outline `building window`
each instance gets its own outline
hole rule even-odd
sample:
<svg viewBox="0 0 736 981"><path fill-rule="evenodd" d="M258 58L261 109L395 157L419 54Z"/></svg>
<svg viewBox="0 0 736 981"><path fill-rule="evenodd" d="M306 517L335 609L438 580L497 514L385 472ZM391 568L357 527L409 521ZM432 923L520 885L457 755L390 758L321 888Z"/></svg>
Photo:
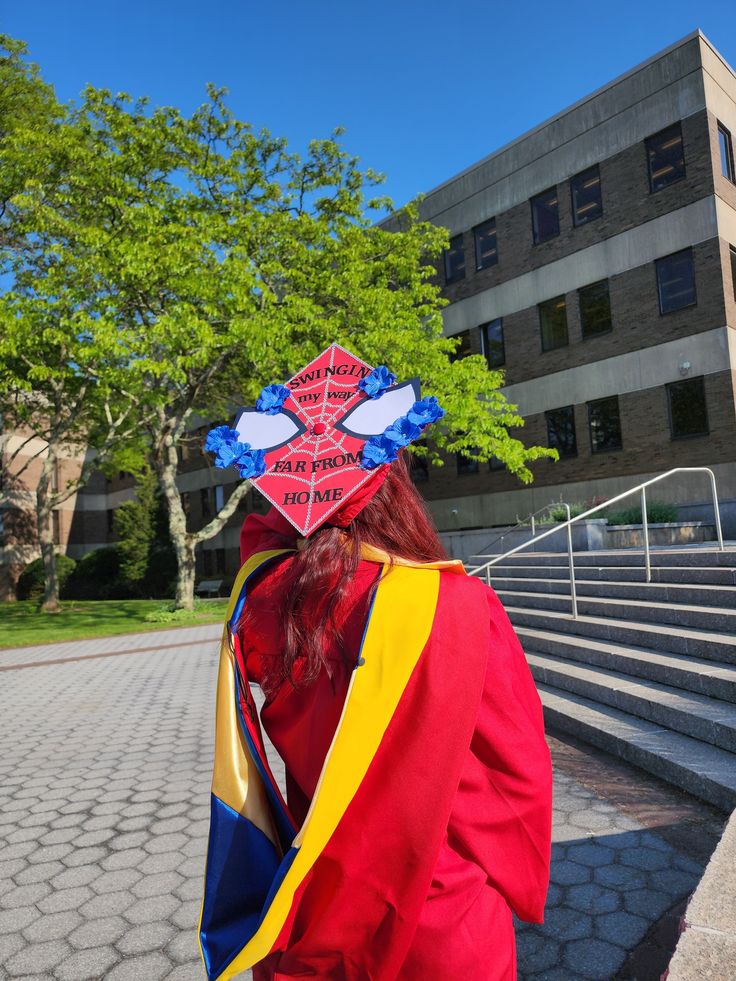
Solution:
<svg viewBox="0 0 736 981"><path fill-rule="evenodd" d="M601 399L588 403L588 414L591 450L593 453L622 449L622 442L619 409L617 395L607 398Z"/></svg>
<svg viewBox="0 0 736 981"><path fill-rule="evenodd" d="M612 326L608 280L604 280L582 288L578 292L582 336L586 338L610 331Z"/></svg>
<svg viewBox="0 0 736 981"><path fill-rule="evenodd" d="M662 258L656 261L656 270L660 312L664 314L696 304L696 295L692 249L689 248Z"/></svg>
<svg viewBox="0 0 736 981"><path fill-rule="evenodd" d="M453 361L459 360L471 354L471 344L470 331L469 329L452 336L454 340L459 341L459 343L455 350L450 356L450 360Z"/></svg>
<svg viewBox="0 0 736 981"><path fill-rule="evenodd" d="M450 244L448 249L444 252L445 279L448 284L459 280L465 278L465 263L463 241L463 235L459 234L450 238Z"/></svg>
<svg viewBox="0 0 736 981"><path fill-rule="evenodd" d="M107 532L108 536L114 534L114 509L107 509L106 513L107 521Z"/></svg>
<svg viewBox="0 0 736 981"><path fill-rule="evenodd" d="M60 515L58 510L52 510L52 542L57 545L60 544Z"/></svg>
<svg viewBox="0 0 736 981"><path fill-rule="evenodd" d="M505 462L495 455L492 455L489 460L489 471L496 471L505 469Z"/></svg>
<svg viewBox="0 0 736 981"><path fill-rule="evenodd" d="M225 548L217 548L215 551L215 574L224 574L226 570L225 555Z"/></svg>
<svg viewBox="0 0 736 981"><path fill-rule="evenodd" d="M729 248L730 254L730 261L732 277L732 288L735 300L736 298L736 248L731 244Z"/></svg>
<svg viewBox="0 0 736 981"><path fill-rule="evenodd" d="M734 158L732 138L730 131L724 127L722 123L718 122L718 134L721 169L722 175L732 183L736 181L736 172L734 168Z"/></svg>
<svg viewBox="0 0 736 981"><path fill-rule="evenodd" d="M207 577L211 576L213 572L213 554L211 549L205 549L202 554L203 562L203 574Z"/></svg>
<svg viewBox="0 0 736 981"><path fill-rule="evenodd" d="M709 431L704 382L703 376L676 382L666 385L668 399L671 439L686 438L696 436L707 435Z"/></svg>
<svg viewBox="0 0 736 981"><path fill-rule="evenodd" d="M645 141L648 164L650 191L655 192L680 180L685 177L685 162L681 126L679 122L650 137Z"/></svg>
<svg viewBox="0 0 736 981"><path fill-rule="evenodd" d="M207 518L211 516L211 511L210 488L203 488L200 490L202 518Z"/></svg>
<svg viewBox="0 0 736 981"><path fill-rule="evenodd" d="M224 504L224 485L216 485L214 488L214 498L215 510L217 514L223 508Z"/></svg>
<svg viewBox="0 0 736 981"><path fill-rule="evenodd" d="M503 329L503 318L498 318L481 326L480 331L482 352L486 359L488 368L492 370L499 368L505 364L505 353Z"/></svg>
<svg viewBox="0 0 736 981"><path fill-rule="evenodd" d="M540 322L542 350L545 351L564 346L568 344L568 334L565 295L542 302L538 305Z"/></svg>
<svg viewBox="0 0 736 981"><path fill-rule="evenodd" d="M188 517L190 513L190 492L182 492L181 497L181 502L182 508L184 515Z"/></svg>
<svg viewBox="0 0 736 981"><path fill-rule="evenodd" d="M534 244L538 244L560 235L557 187L553 187L531 199L533 238Z"/></svg>
<svg viewBox="0 0 736 981"><path fill-rule="evenodd" d="M576 429L575 428L574 407L570 405L545 412L547 430L548 446L557 449L561 458L575 456L577 455Z"/></svg>
<svg viewBox="0 0 736 981"><path fill-rule="evenodd" d="M596 165L571 178L571 192L573 221L575 226L579 226L602 216L602 202L599 166Z"/></svg>
<svg viewBox="0 0 736 981"><path fill-rule="evenodd" d="M480 270L492 266L498 262L496 226L495 218L492 218L473 228L475 247L476 269Z"/></svg>
<svg viewBox="0 0 736 981"><path fill-rule="evenodd" d="M460 453L456 453L457 467L457 474L460 476L473 474L477 474L479 471L479 463L477 459Z"/></svg>
<svg viewBox="0 0 736 981"><path fill-rule="evenodd" d="M414 453L410 453L410 471L411 479L416 483L423 483L429 481L429 469L426 457L421 457ZM424 441L419 441L425 446Z"/></svg>

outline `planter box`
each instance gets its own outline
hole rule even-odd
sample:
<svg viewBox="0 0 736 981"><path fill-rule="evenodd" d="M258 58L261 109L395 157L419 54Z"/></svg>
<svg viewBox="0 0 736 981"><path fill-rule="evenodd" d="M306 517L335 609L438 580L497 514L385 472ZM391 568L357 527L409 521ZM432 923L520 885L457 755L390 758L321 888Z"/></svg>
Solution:
<svg viewBox="0 0 736 981"><path fill-rule="evenodd" d="M701 521L685 522L648 523L650 545L663 546L704 542L715 540L715 528L713 524ZM644 537L642 524L610 525L605 530L605 541L604 548L644 548Z"/></svg>
<svg viewBox="0 0 736 981"><path fill-rule="evenodd" d="M509 526L504 527L500 526L483 529L441 532L440 537L450 556L467 562L474 556L481 554L499 555L554 527L562 529L524 550L521 554L532 552L567 552L567 534L560 523L537 524L534 537L529 526L519 529ZM587 551L607 547L605 543L606 519L585 519L571 526L573 551Z"/></svg>

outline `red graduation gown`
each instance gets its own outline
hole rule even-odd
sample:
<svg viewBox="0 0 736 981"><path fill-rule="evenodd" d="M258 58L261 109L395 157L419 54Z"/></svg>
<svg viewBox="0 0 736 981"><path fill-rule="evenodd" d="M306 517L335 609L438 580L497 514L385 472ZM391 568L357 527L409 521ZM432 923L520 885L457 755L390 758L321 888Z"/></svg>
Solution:
<svg viewBox="0 0 736 981"><path fill-rule="evenodd" d="M517 975L511 909L523 920L541 923L549 877L551 818L551 764L544 736L541 705L519 641L495 592L477 581L441 571L438 612L431 633L438 642L467 634L470 644L484 643L478 697L469 697L475 716L459 773L437 773L436 805L446 798L449 817L442 838L426 842L427 855L414 859L412 842L401 859L407 875L416 861L416 879L424 883L417 897L405 883L396 884L396 905L392 898L394 872L376 887L375 910L368 896L355 897L360 909L343 902L310 904L307 890L302 912L284 926L278 949L253 969L255 981L302 976L342 979L462 981L510 981ZM286 764L289 808L299 825L304 819L340 716L367 616L369 592L381 570L379 562L361 560L344 614L345 650L328 650L333 679L324 674L305 691L284 684L261 712L262 725ZM293 558L288 555L259 573L249 590L249 601L260 628L244 640L243 656L250 681L260 680L267 660L280 646L280 627L275 613L286 568ZM409 737L412 721L398 711L392 723L401 746L400 726L407 726L408 757L373 768L385 796L411 794L411 773L433 766ZM296 532L274 508L266 517L250 515L241 533L241 559L264 550L295 546ZM373 934L377 954L366 952L362 963L353 963L345 950L360 915L375 916L379 925L392 924L383 941L378 925ZM463 674L462 653L456 643L445 654L456 662L449 681ZM351 842L340 842L340 827L330 843L344 865ZM443 729L443 692L432 693L440 709L432 709L437 728ZM359 810L361 795L371 795L371 779L365 780L351 806ZM387 772L397 774L395 789L386 789ZM366 870L357 867L352 873L363 882ZM332 945L335 954L326 957L324 951ZM472 627L482 620L480 634ZM419 791L426 794L426 778Z"/></svg>

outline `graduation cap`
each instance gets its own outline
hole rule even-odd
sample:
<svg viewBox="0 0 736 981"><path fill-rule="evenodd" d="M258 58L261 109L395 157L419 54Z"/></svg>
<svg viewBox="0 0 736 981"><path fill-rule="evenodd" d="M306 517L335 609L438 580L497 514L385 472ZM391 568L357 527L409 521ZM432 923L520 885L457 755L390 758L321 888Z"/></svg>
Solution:
<svg viewBox="0 0 736 981"><path fill-rule="evenodd" d="M421 398L418 378L397 384L395 375L384 366L373 368L338 344L333 344L285 383L268 385L261 392L255 406L240 409L233 427L219 426L208 433L204 449L215 454L216 467L236 466L242 478L251 480L259 490L306 538L324 523L369 482L382 483L377 477L397 456L400 449L421 437L424 428L445 415L434 396Z"/></svg>

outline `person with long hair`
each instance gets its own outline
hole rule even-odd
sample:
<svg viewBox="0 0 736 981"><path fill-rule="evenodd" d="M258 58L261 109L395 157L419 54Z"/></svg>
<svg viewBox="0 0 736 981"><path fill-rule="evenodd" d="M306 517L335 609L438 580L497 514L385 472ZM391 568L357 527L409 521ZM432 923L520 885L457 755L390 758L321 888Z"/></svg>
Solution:
<svg viewBox="0 0 736 981"><path fill-rule="evenodd" d="M398 447L307 536L283 503L298 504L300 491L284 491L267 515L248 514L240 531L241 573L235 585L220 665L212 817L199 941L210 981L223 981L252 966L254 981L300 977L416 981L511 981L517 976L512 911L524 920L541 923L549 877L551 817L551 769L540 704L522 648L495 592L447 557L431 518L411 478L408 449ZM260 725L284 762L286 777L285 800L268 767ZM259 720L250 686L259 686L264 697Z"/></svg>

